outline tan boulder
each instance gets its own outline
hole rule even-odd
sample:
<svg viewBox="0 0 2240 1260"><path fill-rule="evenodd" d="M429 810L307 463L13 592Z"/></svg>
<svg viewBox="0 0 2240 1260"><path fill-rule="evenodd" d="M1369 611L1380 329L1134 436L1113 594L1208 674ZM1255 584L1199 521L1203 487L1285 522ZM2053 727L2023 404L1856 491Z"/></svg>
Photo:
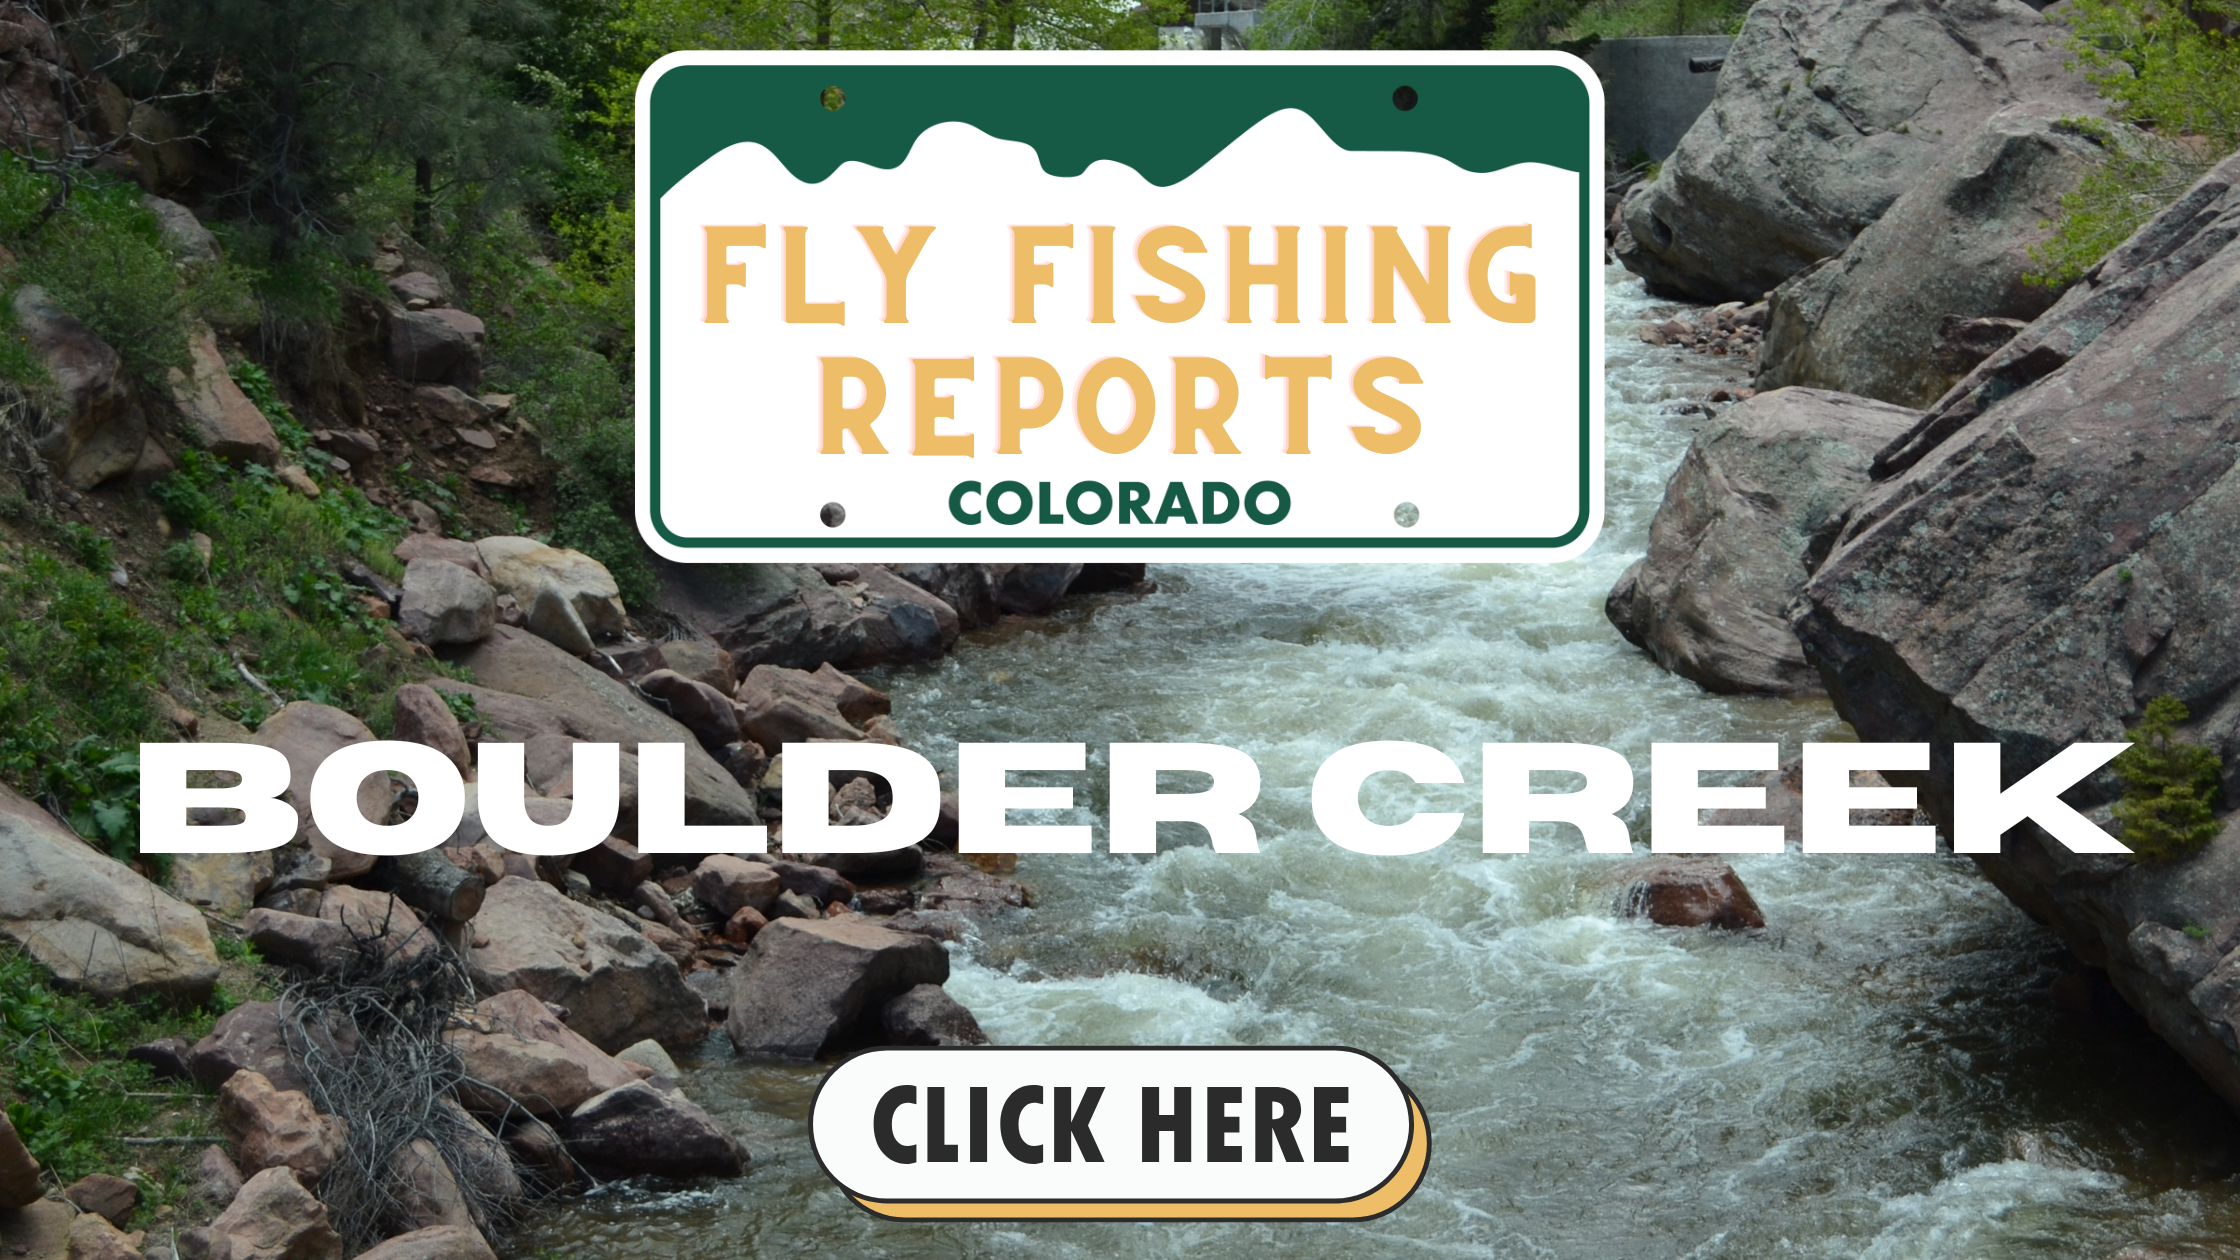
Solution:
<svg viewBox="0 0 2240 1260"><path fill-rule="evenodd" d="M236 1142L241 1170L253 1175L282 1165L294 1170L302 1181L316 1184L331 1170L343 1151L346 1129L340 1118L320 1115L306 1094L292 1090L277 1090L263 1074L246 1070L236 1073L220 1090L218 1104L219 1123Z"/></svg>
<svg viewBox="0 0 2240 1260"><path fill-rule="evenodd" d="M64 1255L67 1260L142 1260L137 1240L142 1236L136 1234L128 1235L100 1215L92 1212L84 1212L70 1224Z"/></svg>
<svg viewBox="0 0 2240 1260"><path fill-rule="evenodd" d="M812 1060L858 1037L877 1033L886 1003L921 984L941 985L949 976L949 959L940 945L927 937L888 930L852 916L836 919L780 919L758 932L743 963L736 968L726 1029L741 1054Z"/></svg>
<svg viewBox="0 0 2240 1260"><path fill-rule="evenodd" d="M279 750L289 761L291 773L288 798L295 807L300 821L299 832L332 867L331 879L344 882L372 871L376 858L332 845L310 819L310 794L313 777L325 758L341 748L378 738L362 721L337 707L296 700L264 720L252 737L252 741ZM386 817L390 802L390 789L383 775L371 775L358 786L357 801L362 816L377 822Z"/></svg>
<svg viewBox="0 0 2240 1260"><path fill-rule="evenodd" d="M413 683L400 686L395 693L392 737L399 741L417 743L442 753L458 767L463 775L474 769L471 752L456 716L440 694L423 684Z"/></svg>
<svg viewBox="0 0 2240 1260"><path fill-rule="evenodd" d="M390 1185L399 1221L408 1231L445 1226L473 1230L476 1225L454 1173L434 1143L425 1138L416 1138L398 1150L390 1162Z"/></svg>
<svg viewBox="0 0 2240 1260"><path fill-rule="evenodd" d="M697 900L727 920L743 907L767 914L783 888L779 877L767 863L751 862L731 854L717 854L704 859L692 876L692 892Z"/></svg>
<svg viewBox="0 0 2240 1260"><path fill-rule="evenodd" d="M459 1052L467 1079L459 1085L459 1098L469 1109L486 1115L505 1116L516 1106L540 1118L557 1119L604 1089L592 1083L592 1065L586 1057L557 1045L500 1029L487 1032L455 1028L445 1038Z"/></svg>
<svg viewBox="0 0 2240 1260"><path fill-rule="evenodd" d="M55 304L41 286L27 284L15 292L13 307L20 337L45 368L55 394L31 436L36 453L55 466L64 480L77 490L87 490L134 467L147 443L147 424L117 352L81 322Z"/></svg>
<svg viewBox="0 0 2240 1260"><path fill-rule="evenodd" d="M596 1046L618 1048L647 1037L664 1042L695 1041L707 1031L706 1005L684 985L677 966L646 936L565 897L548 885L511 876L490 889L476 923L474 943L466 961L477 983L489 991L520 989L573 1011L573 1028Z"/></svg>
<svg viewBox="0 0 2240 1260"><path fill-rule="evenodd" d="M329 1224L325 1207L301 1185L294 1170L278 1165L253 1176L229 1205L206 1229L185 1231L179 1236L179 1260L343 1260L343 1241Z"/></svg>
<svg viewBox="0 0 2240 1260"><path fill-rule="evenodd" d="M190 335L191 372L167 369L171 398L193 440L219 457L238 463L253 463L270 467L277 462L281 445L268 419L249 401L233 380L211 329L199 323Z"/></svg>
<svg viewBox="0 0 2240 1260"><path fill-rule="evenodd" d="M361 1254L355 1260L496 1260L495 1255L481 1234L470 1226L441 1225L398 1235Z"/></svg>
<svg viewBox="0 0 2240 1260"><path fill-rule="evenodd" d="M615 580L605 566L580 552L548 546L526 537L500 536L481 540L477 545L496 591L512 594L527 612L529 629L581 657L601 638L620 638L628 632L627 618Z"/></svg>
<svg viewBox="0 0 2240 1260"><path fill-rule="evenodd" d="M190 1004L208 999L218 978L218 959L202 916L119 862L89 847L35 804L0 785L0 936L14 941L63 987L114 1000L155 999Z"/></svg>
<svg viewBox="0 0 2240 1260"><path fill-rule="evenodd" d="M100 1216L120 1229L126 1225L140 1198L139 1186L127 1179L109 1174L95 1173L82 1178L64 1190L64 1197L83 1212Z"/></svg>
<svg viewBox="0 0 2240 1260"><path fill-rule="evenodd" d="M275 873L275 855L270 851L255 853L174 854L171 864L170 887L173 896L190 905L209 910L221 918L238 923L273 880Z"/></svg>

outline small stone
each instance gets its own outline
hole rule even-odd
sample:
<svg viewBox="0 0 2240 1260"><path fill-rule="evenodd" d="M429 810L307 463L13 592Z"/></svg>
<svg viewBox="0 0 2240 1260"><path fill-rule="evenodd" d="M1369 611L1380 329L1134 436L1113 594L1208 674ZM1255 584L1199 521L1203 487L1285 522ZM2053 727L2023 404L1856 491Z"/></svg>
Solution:
<svg viewBox="0 0 2240 1260"><path fill-rule="evenodd" d="M469 479L480 485L503 489L517 485L517 479L510 471L492 464L481 464L470 468L468 472Z"/></svg>
<svg viewBox="0 0 2240 1260"><path fill-rule="evenodd" d="M411 523L412 530L417 533L440 534L442 529L440 517L434 508L418 500L409 500L404 504L403 513Z"/></svg>
<svg viewBox="0 0 2240 1260"><path fill-rule="evenodd" d="M122 565L113 566L108 576L111 584L117 590L123 590L129 587L130 581L129 575Z"/></svg>
<svg viewBox="0 0 2240 1260"><path fill-rule="evenodd" d="M454 430L460 439L468 445L487 451L495 450L497 443L495 438L489 431L478 428L458 428Z"/></svg>
<svg viewBox="0 0 2240 1260"><path fill-rule="evenodd" d="M320 496L321 490L301 465L285 464L275 469L278 480L304 497L314 499Z"/></svg>
<svg viewBox="0 0 2240 1260"><path fill-rule="evenodd" d="M84 1177L64 1190L64 1197L82 1211L99 1215L118 1228L123 1228L140 1199L140 1190L135 1184L121 1177L97 1173Z"/></svg>

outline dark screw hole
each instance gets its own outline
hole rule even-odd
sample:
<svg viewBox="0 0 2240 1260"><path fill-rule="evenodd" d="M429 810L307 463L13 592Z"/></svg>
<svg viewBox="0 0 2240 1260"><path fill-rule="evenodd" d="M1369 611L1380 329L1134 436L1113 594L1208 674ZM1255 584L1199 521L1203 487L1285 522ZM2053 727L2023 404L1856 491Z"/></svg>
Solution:
<svg viewBox="0 0 2240 1260"><path fill-rule="evenodd" d="M1411 86L1402 85L1395 90L1392 97L1395 107L1403 112L1412 110L1417 104L1419 99L1417 91Z"/></svg>
<svg viewBox="0 0 2240 1260"><path fill-rule="evenodd" d="M844 106L846 99L844 91L836 86L828 86L820 92L820 102L827 111L838 111Z"/></svg>
<svg viewBox="0 0 2240 1260"><path fill-rule="evenodd" d="M843 524L846 518L846 512L842 505L836 502L829 502L820 509L820 518L823 524L829 528L836 528Z"/></svg>

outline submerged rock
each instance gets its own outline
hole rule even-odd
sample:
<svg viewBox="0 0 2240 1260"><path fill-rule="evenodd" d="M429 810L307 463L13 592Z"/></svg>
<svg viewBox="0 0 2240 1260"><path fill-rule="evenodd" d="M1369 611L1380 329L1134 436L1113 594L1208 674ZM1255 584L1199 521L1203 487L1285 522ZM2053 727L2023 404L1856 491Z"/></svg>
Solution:
<svg viewBox="0 0 2240 1260"><path fill-rule="evenodd" d="M1653 858L1631 862L1601 879L1618 888L1614 909L1621 917L1644 918L1663 927L1709 927L1733 932L1765 928L1764 915L1732 866L1716 860L1677 858Z"/></svg>

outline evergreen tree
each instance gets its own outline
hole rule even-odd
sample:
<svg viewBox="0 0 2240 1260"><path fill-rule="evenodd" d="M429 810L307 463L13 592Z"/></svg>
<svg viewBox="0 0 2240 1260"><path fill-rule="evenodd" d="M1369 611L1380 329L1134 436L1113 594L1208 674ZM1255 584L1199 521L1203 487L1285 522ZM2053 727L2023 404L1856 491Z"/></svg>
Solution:
<svg viewBox="0 0 2240 1260"><path fill-rule="evenodd" d="M2186 705L2171 696L2159 696L2149 702L2139 727L2124 733L2133 746L2115 759L2112 766L2126 787L2113 812L2121 825L2123 842L2143 859L2168 859L2186 855L2215 836L2221 828L2211 809L2219 790L2222 761L2213 751L2176 737L2176 727L2190 717Z"/></svg>

